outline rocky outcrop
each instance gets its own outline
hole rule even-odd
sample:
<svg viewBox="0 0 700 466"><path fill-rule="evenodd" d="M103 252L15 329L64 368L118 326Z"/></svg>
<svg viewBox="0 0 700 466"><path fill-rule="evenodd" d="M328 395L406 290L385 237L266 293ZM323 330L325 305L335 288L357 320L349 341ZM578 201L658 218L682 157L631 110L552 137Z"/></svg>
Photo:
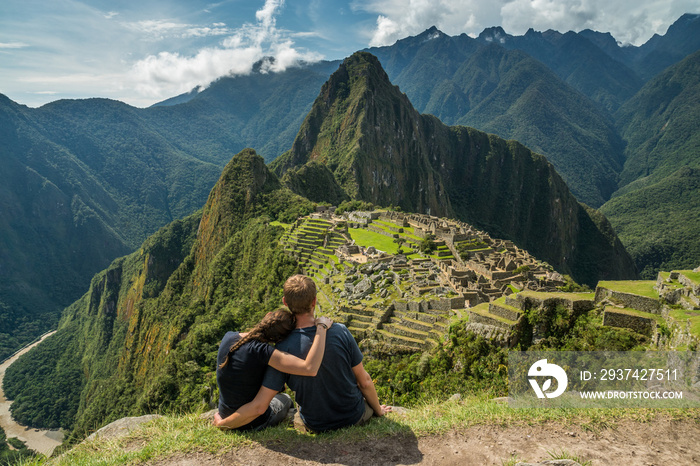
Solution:
<svg viewBox="0 0 700 466"><path fill-rule="evenodd" d="M161 415L153 414L134 417L128 417L117 420L101 428L86 438L87 442L98 439L109 439L113 440L125 435L141 426L143 424L162 417Z"/></svg>

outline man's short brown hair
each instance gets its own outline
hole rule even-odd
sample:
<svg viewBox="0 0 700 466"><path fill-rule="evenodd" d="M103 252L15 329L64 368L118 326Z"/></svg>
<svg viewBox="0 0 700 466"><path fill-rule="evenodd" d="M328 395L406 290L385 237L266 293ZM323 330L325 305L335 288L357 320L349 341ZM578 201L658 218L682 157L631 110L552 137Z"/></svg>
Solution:
<svg viewBox="0 0 700 466"><path fill-rule="evenodd" d="M284 293L284 301L293 314L303 314L313 310L312 306L317 294L315 282L309 277L304 275L298 274L288 278L283 287Z"/></svg>

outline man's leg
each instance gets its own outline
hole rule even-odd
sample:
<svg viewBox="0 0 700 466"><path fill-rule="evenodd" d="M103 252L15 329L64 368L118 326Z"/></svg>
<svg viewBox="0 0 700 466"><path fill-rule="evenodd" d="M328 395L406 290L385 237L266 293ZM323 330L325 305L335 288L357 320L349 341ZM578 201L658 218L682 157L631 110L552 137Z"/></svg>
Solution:
<svg viewBox="0 0 700 466"><path fill-rule="evenodd" d="M374 411L372 407L368 404L366 400L364 400L365 408L363 415L360 419L355 425L360 426L365 424L371 419L374 414Z"/></svg>
<svg viewBox="0 0 700 466"><path fill-rule="evenodd" d="M280 423L286 416L292 404L291 396L282 393L277 395L270 401L270 406L272 413L265 423L258 427L256 430L261 430L265 428L274 426Z"/></svg>

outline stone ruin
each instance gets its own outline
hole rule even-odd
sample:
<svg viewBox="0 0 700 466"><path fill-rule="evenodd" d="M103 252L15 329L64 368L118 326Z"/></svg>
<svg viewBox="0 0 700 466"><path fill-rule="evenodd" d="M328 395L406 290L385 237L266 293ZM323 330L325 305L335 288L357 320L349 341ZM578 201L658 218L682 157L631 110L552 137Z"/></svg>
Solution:
<svg viewBox="0 0 700 466"><path fill-rule="evenodd" d="M298 259L305 273L315 278L328 292L323 292L335 315L340 318L357 338L379 339L398 349L416 351L438 343L440 335L444 335L449 318L466 316L470 309L481 304L486 305L480 324L485 329L482 334L497 335L502 327L498 319L489 320L489 303L522 290L548 291L564 284L563 278L510 241L495 239L463 222L424 215L382 211L364 212L348 212L338 217L332 208L320 210L308 217L297 219L282 239L286 251ZM424 238L432 238L436 250L431 254L409 260L403 255L356 245L348 231L348 227L365 229L391 238L405 246L410 254L416 255Z"/></svg>

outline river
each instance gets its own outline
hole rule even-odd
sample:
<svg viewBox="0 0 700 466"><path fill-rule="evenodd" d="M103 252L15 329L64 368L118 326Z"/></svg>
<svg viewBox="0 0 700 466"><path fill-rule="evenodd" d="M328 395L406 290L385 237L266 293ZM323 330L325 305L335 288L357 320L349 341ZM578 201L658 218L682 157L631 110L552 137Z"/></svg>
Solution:
<svg viewBox="0 0 700 466"><path fill-rule="evenodd" d="M5 431L7 438L15 437L26 443L27 447L38 452L48 456L52 453L54 449L62 443L64 436L63 432L59 430L41 430L28 427L19 424L12 419L10 411L10 406L12 402L7 400L2 389L2 384L6 370L13 363L23 354L30 350L55 332L51 332L46 334L38 341L24 348L0 365L0 425Z"/></svg>

